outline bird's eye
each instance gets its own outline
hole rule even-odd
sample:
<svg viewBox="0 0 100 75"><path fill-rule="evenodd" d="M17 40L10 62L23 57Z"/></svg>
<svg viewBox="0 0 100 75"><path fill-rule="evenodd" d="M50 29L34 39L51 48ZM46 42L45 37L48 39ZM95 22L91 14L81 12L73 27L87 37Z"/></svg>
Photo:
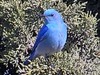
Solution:
<svg viewBox="0 0 100 75"><path fill-rule="evenodd" d="M51 14L51 16L54 16L54 14Z"/></svg>
<svg viewBox="0 0 100 75"><path fill-rule="evenodd" d="M54 14L50 14L47 16L54 16Z"/></svg>

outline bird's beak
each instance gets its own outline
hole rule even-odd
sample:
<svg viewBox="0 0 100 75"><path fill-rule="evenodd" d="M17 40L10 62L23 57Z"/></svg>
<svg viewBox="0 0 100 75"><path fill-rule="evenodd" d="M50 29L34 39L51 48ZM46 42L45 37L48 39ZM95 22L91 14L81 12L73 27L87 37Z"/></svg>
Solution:
<svg viewBox="0 0 100 75"><path fill-rule="evenodd" d="M46 17L42 14L39 14L39 17L44 17L42 18Z"/></svg>
<svg viewBox="0 0 100 75"><path fill-rule="evenodd" d="M37 17L40 18L44 18L46 17L42 14L37 14Z"/></svg>

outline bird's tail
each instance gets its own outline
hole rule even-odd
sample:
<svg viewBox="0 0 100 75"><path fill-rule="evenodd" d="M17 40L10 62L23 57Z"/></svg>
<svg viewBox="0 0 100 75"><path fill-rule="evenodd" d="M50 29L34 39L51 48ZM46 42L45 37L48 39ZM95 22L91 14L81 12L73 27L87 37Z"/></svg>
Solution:
<svg viewBox="0 0 100 75"><path fill-rule="evenodd" d="M30 56L24 63L24 65L28 65L30 62L30 61L34 60L37 56L35 54L35 49L30 55Z"/></svg>

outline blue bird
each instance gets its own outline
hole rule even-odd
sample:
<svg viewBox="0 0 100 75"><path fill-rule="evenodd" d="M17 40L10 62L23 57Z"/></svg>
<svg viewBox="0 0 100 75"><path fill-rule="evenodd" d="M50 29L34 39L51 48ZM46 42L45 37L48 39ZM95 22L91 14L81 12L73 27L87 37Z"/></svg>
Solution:
<svg viewBox="0 0 100 75"><path fill-rule="evenodd" d="M57 52L61 51L65 44L67 39L67 24L65 24L62 17L60 13L54 9L49 9L45 11L43 15L44 19L44 23L45 22L41 29L40 30L37 36L37 38L35 42L34 47L32 49L32 53L31 53L29 58L24 62L24 65L28 65L29 64L29 60L31 61L35 59L36 57L41 56L49 56Z"/></svg>

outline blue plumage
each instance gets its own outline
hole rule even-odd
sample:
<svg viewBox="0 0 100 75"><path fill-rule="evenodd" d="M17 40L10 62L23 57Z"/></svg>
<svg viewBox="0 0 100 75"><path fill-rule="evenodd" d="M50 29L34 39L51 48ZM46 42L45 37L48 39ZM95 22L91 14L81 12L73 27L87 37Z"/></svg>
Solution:
<svg viewBox="0 0 100 75"><path fill-rule="evenodd" d="M29 64L29 61L27 60L32 60L36 58L37 57L42 55L43 56L48 56L60 51L64 46L65 43L67 38L67 26L63 21L62 16L55 10L53 9L49 9L45 11L43 15L45 18L45 22L43 26L40 30L37 37L36 41L32 50L32 53L31 53L29 58L24 62L25 65Z"/></svg>

